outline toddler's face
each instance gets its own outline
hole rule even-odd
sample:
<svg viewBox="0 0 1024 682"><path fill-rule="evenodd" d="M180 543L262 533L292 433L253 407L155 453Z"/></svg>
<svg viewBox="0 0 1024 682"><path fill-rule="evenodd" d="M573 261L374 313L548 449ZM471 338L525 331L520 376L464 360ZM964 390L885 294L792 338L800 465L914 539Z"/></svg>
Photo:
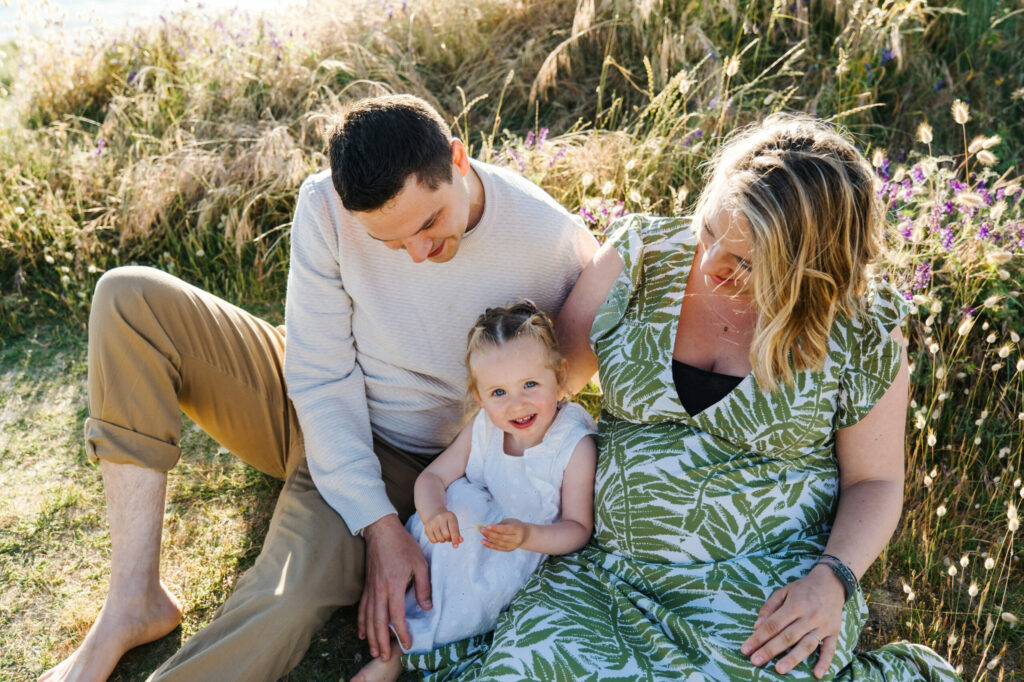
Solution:
<svg viewBox="0 0 1024 682"><path fill-rule="evenodd" d="M540 442L556 414L560 388L557 375L550 365L550 354L541 342L532 338L519 338L498 347L493 347L472 353L470 366L476 381L476 398L494 425L506 433L513 441L519 452Z"/></svg>

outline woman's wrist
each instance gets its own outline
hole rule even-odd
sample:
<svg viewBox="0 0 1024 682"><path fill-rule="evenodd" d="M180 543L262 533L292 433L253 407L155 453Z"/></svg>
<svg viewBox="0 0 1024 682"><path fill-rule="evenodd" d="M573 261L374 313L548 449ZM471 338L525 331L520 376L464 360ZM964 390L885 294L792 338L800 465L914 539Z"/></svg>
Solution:
<svg viewBox="0 0 1024 682"><path fill-rule="evenodd" d="M817 571L823 578L827 573L832 576L831 583L837 585L841 591L844 602L852 598L858 589L858 581L851 569L839 558L829 554L823 554L812 568L812 572Z"/></svg>

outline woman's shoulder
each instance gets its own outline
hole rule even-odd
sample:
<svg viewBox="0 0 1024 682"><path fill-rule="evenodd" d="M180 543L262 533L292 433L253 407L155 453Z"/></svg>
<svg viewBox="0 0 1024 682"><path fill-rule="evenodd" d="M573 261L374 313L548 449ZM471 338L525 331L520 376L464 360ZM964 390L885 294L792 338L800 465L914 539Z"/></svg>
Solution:
<svg viewBox="0 0 1024 682"><path fill-rule="evenodd" d="M912 305L886 279L874 278L869 283L865 293L858 302L853 315L840 315L834 324L833 338L840 341L845 341L844 345L850 351L854 347L877 346L889 339L892 331L899 326L912 310Z"/></svg>

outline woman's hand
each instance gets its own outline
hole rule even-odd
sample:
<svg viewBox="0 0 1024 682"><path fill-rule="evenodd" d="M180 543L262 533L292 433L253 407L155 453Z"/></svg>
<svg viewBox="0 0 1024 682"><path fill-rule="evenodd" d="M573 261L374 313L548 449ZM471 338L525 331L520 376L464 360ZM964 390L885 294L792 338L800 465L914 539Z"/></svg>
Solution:
<svg viewBox="0 0 1024 682"><path fill-rule="evenodd" d="M458 520L455 514L449 510L446 509L434 515L434 516L424 523L425 532L429 541L433 543L451 542L455 549L463 540L459 530Z"/></svg>
<svg viewBox="0 0 1024 682"><path fill-rule="evenodd" d="M513 518L507 518L496 524L489 524L480 531L484 537L483 544L489 548L501 551L512 551L523 545L529 538L531 524L525 523Z"/></svg>
<svg viewBox="0 0 1024 682"><path fill-rule="evenodd" d="M828 566L816 565L806 576L793 582L774 592L759 611L753 634L741 645L741 652L749 657L754 666L763 665L788 649L788 653L775 664L776 672L786 674L820 647L819 659L812 672L819 680L827 673L837 646L837 639L842 621L842 610L846 599L843 585Z"/></svg>

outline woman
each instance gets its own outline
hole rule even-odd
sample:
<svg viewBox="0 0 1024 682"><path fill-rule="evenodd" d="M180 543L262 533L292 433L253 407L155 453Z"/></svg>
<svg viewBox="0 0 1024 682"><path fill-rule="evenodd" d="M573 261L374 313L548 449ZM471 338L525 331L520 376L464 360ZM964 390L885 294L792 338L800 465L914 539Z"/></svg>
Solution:
<svg viewBox="0 0 1024 682"><path fill-rule="evenodd" d="M470 641L435 653L434 667L461 679L499 680L594 679L739 679L954 680L958 677L945 661L925 647L900 642L861 655L853 652L868 611L856 581L881 552L898 522L902 505L904 441L908 371L899 325L906 305L887 285L869 280L868 270L879 251L881 220L870 167L852 145L829 127L806 118L775 115L724 146L692 219L627 217L581 276L559 321L577 383L599 366L603 393L593 541L577 554L550 560L501 618L492 645Z"/></svg>

